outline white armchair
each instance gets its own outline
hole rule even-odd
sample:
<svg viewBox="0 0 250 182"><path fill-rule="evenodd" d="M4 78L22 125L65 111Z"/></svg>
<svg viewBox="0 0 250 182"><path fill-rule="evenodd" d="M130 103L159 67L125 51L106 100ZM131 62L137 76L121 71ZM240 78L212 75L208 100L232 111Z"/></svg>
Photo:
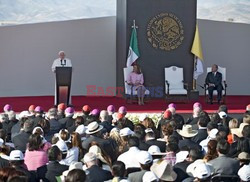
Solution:
<svg viewBox="0 0 250 182"><path fill-rule="evenodd" d="M165 92L168 97L169 97L172 95L184 95L188 97L188 92L187 90L188 84L184 83L183 70L183 68L181 68L174 66L170 66L172 67L165 68ZM186 88L184 87L185 85L186 87Z"/></svg>
<svg viewBox="0 0 250 182"><path fill-rule="evenodd" d="M125 92L125 96L126 98L130 98L132 100L133 97L137 97L137 91L132 89L134 88L126 82L130 73L133 71L133 67L131 66L129 67L127 67L123 68L124 76L124 82ZM149 96L150 94L149 90L147 89L146 88L145 95L145 96Z"/></svg>
<svg viewBox="0 0 250 182"><path fill-rule="evenodd" d="M218 66L218 70L216 70L222 74L222 84L223 88L222 93L222 102L225 103L226 103L226 94L227 90L226 75L226 69L227 68L223 67ZM209 101L208 94L209 96L208 91L208 86L205 82L204 86L205 90L205 100L208 104ZM211 67L207 67L207 73L211 72ZM216 90L214 90L213 95L216 96L218 95L216 94L218 94Z"/></svg>

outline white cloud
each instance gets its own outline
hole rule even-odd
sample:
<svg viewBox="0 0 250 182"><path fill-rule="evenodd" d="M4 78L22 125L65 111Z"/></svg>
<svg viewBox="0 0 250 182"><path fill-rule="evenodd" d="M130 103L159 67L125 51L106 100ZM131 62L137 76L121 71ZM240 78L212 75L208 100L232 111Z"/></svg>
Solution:
<svg viewBox="0 0 250 182"><path fill-rule="evenodd" d="M116 16L116 0L71 0L73 1L65 0L0 0L0 22L21 23L33 23L37 22L58 21L73 19L90 18L95 17L112 16ZM197 17L201 19L208 19L222 21L234 20L234 22L250 23L250 0L197 0Z"/></svg>

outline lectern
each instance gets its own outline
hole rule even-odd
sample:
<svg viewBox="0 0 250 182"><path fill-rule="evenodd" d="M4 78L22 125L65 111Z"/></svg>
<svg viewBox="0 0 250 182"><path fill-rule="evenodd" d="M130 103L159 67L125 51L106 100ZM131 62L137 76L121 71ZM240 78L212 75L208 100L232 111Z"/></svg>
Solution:
<svg viewBox="0 0 250 182"><path fill-rule="evenodd" d="M71 84L72 71L72 67L56 67L56 101L56 105L58 105L60 103L66 103L64 104L69 105L70 94Z"/></svg>

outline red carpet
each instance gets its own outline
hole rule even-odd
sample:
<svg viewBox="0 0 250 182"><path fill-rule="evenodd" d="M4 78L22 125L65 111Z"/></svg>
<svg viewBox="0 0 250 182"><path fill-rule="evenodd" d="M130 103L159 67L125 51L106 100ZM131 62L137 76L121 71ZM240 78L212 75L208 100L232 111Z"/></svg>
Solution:
<svg viewBox="0 0 250 182"><path fill-rule="evenodd" d="M147 103L143 107L135 104L127 104L123 98L113 97L102 97L88 96L90 97L84 96L72 96L72 103L77 111L80 111L82 106L86 104L90 105L92 109L96 108L101 109L105 109L109 104L113 104L117 109L122 105L126 106L129 112L160 112L166 109L168 103L163 99L152 99ZM14 111L19 112L27 109L31 104L38 105L42 106L46 111L53 106L54 96L37 96L35 97L0 97L0 111L5 104L9 104L13 106ZM245 111L246 105L250 104L250 96L227 96L227 101L226 105L227 105L229 109L229 113L244 113ZM187 103L176 103L178 112L181 113L190 113L192 110L192 106L194 101ZM209 105L204 102L204 98L202 95L199 100L205 110L210 113L215 112L218 108L218 104Z"/></svg>

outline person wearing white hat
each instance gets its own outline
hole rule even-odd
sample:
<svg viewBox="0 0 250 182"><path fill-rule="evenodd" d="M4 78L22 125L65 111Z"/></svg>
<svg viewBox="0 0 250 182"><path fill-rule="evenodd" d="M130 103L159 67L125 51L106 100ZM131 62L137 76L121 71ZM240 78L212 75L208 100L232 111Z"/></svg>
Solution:
<svg viewBox="0 0 250 182"><path fill-rule="evenodd" d="M34 116L28 111L23 111L21 112L20 112L18 116L18 120L21 120L23 118L28 118Z"/></svg>
<svg viewBox="0 0 250 182"><path fill-rule="evenodd" d="M139 118L139 122L143 122L148 116L147 114L143 113L144 114L140 114Z"/></svg>
<svg viewBox="0 0 250 182"><path fill-rule="evenodd" d="M122 129L121 129L119 133L121 137L134 135L134 133L130 128L126 127Z"/></svg>
<svg viewBox="0 0 250 182"><path fill-rule="evenodd" d="M210 140L212 140L216 139L216 137L218 133L219 132L217 128L212 129L210 132L209 130L208 137L207 138L201 141L199 145L200 145L205 153L207 153L208 150L207 145Z"/></svg>
<svg viewBox="0 0 250 182"><path fill-rule="evenodd" d="M160 149L157 145L151 145L148 149L148 151L152 156L154 160L154 163L156 161L163 156L167 154L166 153L162 153Z"/></svg>
<svg viewBox="0 0 250 182"><path fill-rule="evenodd" d="M178 151L180 152L176 153L176 164L180 163L184 161L188 158L189 152L187 151Z"/></svg>
<svg viewBox="0 0 250 182"><path fill-rule="evenodd" d="M83 166L82 162L72 162L74 163L70 164L69 169L63 172L61 177L62 181L65 179L68 174L68 173L74 169L79 169L83 170Z"/></svg>
<svg viewBox="0 0 250 182"><path fill-rule="evenodd" d="M15 150L11 151L9 158L9 166L14 168L19 171L21 171L25 174L26 174L28 178L29 178L31 182L32 181L36 179L34 175L33 175L25 168L24 161L24 157L23 153L19 150Z"/></svg>
<svg viewBox="0 0 250 182"><path fill-rule="evenodd" d="M192 148L189 152L187 151L181 151L176 155L177 157L177 162L174 166L174 170L176 171L178 178L177 182L178 181L183 181L185 179L189 177L187 173L186 172L187 167L192 163L197 160L201 158L201 152L197 150L193 149Z"/></svg>
<svg viewBox="0 0 250 182"><path fill-rule="evenodd" d="M140 165L141 171L130 173L128 176L128 180L131 182L141 182L144 180L142 179L144 175L147 171L150 171L150 168L153 162L153 160L152 156L149 152L145 151L141 151L137 154L137 158Z"/></svg>
<svg viewBox="0 0 250 182"><path fill-rule="evenodd" d="M9 157L9 161L23 161L24 163L24 157L23 153L19 150L14 150L12 151L11 152Z"/></svg>
<svg viewBox="0 0 250 182"><path fill-rule="evenodd" d="M198 131L192 129L192 125L183 125L182 130L177 129L177 133L181 135L183 139L184 140L180 140L178 145L180 150L184 148L187 149L195 149L200 150L201 148L198 144L191 140L192 138L193 137L197 135L198 133Z"/></svg>
<svg viewBox="0 0 250 182"><path fill-rule="evenodd" d="M177 175L174 171L172 165L170 164L166 161L161 159L162 160L160 160L152 165L151 167L151 171L161 180L166 181L175 181L177 177Z"/></svg>
<svg viewBox="0 0 250 182"><path fill-rule="evenodd" d="M225 111L221 111L218 113L220 118L222 119L227 117L227 113L223 112Z"/></svg>
<svg viewBox="0 0 250 182"><path fill-rule="evenodd" d="M58 141L55 145L58 147L62 154L62 160L66 158L68 152L68 148L66 142L62 140L58 140ZM61 161L60 162L60 163L65 165L65 162Z"/></svg>
<svg viewBox="0 0 250 182"><path fill-rule="evenodd" d="M187 174L194 178L194 179L201 180L207 180L211 177L214 172L214 170L211 164L207 163L206 163L201 159L199 159L197 160L188 166L186 170Z"/></svg>
<svg viewBox="0 0 250 182"><path fill-rule="evenodd" d="M241 123L239 127L240 128L232 128L231 131L232 134L235 135L240 138L244 136L243 135L242 132L245 126L250 124L246 123Z"/></svg>
<svg viewBox="0 0 250 182"><path fill-rule="evenodd" d="M243 182L249 182L250 180L250 164L246 165L245 165L239 169L238 174L238 175Z"/></svg>
<svg viewBox="0 0 250 182"><path fill-rule="evenodd" d="M225 125L228 127L229 125L229 121L233 119L230 115L229 117L228 111L228 107L225 105L220 105L217 112L219 114L220 118L224 124Z"/></svg>
<svg viewBox="0 0 250 182"><path fill-rule="evenodd" d="M113 178L112 174L109 171L105 170L104 170L97 165L97 156L93 153L89 152L84 156L83 161L85 164L87 168L86 172L88 181L89 181L101 182L109 180Z"/></svg>
<svg viewBox="0 0 250 182"><path fill-rule="evenodd" d="M110 156L113 161L116 157L114 154L116 153L116 151L110 140L107 140L103 139L103 137L101 131L103 128L103 126L98 124L95 120L94 122L91 122L87 127L86 134L89 135L82 143L83 150L84 149L88 151L90 146L91 142L96 142L107 154L108 155Z"/></svg>
<svg viewBox="0 0 250 182"><path fill-rule="evenodd" d="M240 166L247 165L250 163L250 153L245 152L241 152L238 156L238 160L240 161Z"/></svg>
<svg viewBox="0 0 250 182"><path fill-rule="evenodd" d="M152 172L150 171L148 171L143 175L142 182L157 182L159 180L157 176Z"/></svg>
<svg viewBox="0 0 250 182"><path fill-rule="evenodd" d="M77 127L75 131L75 132L79 134L81 138L81 141L84 141L86 138L86 132L87 128L82 124L78 126Z"/></svg>

